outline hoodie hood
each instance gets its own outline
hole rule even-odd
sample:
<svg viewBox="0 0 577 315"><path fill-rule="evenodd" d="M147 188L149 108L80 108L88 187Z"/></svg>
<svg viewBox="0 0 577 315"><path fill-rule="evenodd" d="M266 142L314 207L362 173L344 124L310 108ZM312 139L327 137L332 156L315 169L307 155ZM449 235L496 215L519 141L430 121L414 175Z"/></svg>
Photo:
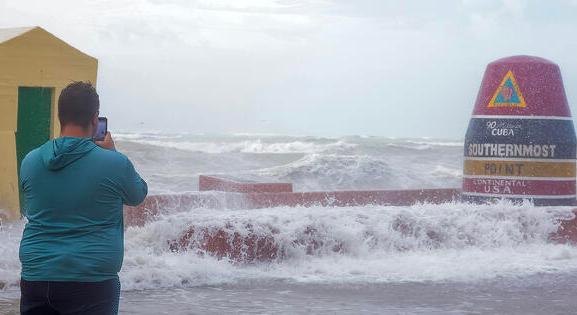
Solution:
<svg viewBox="0 0 577 315"><path fill-rule="evenodd" d="M44 163L49 170L59 170L81 158L92 150L97 146L92 140L84 138L62 137L46 142L40 149L42 158Z"/></svg>

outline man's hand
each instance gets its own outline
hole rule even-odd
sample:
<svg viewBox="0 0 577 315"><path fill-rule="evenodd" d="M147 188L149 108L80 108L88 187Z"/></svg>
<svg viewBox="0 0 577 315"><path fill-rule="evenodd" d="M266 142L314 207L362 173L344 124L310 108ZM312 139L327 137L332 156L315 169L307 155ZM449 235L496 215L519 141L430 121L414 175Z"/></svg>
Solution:
<svg viewBox="0 0 577 315"><path fill-rule="evenodd" d="M115 145L110 132L107 132L103 141L95 141L95 144L105 149L115 151Z"/></svg>

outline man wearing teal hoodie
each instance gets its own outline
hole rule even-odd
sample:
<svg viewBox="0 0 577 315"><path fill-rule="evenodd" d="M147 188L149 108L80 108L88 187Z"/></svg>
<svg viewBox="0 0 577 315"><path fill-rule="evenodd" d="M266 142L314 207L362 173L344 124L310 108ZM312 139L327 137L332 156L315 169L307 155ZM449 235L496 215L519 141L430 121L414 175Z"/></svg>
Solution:
<svg viewBox="0 0 577 315"><path fill-rule="evenodd" d="M91 140L98 124L99 96L90 83L76 82L63 89L58 102L58 113L61 126L61 137L47 142L27 155L22 162L20 170L20 186L25 199L23 213L27 220L20 246L20 259L22 264L21 283L21 314L117 314L120 289L118 276L123 260L123 205L137 205L143 201L147 193L147 186L126 156L116 151L110 132L101 143Z"/></svg>

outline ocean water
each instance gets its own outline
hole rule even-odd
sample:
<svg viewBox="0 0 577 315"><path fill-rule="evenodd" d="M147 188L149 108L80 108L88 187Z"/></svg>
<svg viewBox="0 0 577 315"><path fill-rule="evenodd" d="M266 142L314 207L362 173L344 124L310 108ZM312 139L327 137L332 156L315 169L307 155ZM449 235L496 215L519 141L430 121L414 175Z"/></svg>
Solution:
<svg viewBox="0 0 577 315"><path fill-rule="evenodd" d="M577 248L548 242L549 235L557 230L559 219L573 217L568 207L535 207L528 203L517 205L501 202L489 206L454 202L439 205L421 204L405 207L381 206L347 207L283 207L264 209L210 209L183 205L165 212L159 219L141 227L129 227L125 234L125 261L120 275L122 285L121 314L217 314L228 313L335 314L577 314ZM235 135L147 134L124 133L116 135L118 149L128 155L149 183L151 194L198 191L198 174L222 174L257 180L290 181L298 191L434 188L460 187L463 143L459 141L432 139L398 139L358 136L331 138L241 134ZM181 236L192 224L208 229L225 229L242 234L253 233L271 238L283 254L274 260L260 263L242 263L213 257L197 250L172 252L167 242ZM1 224L0 232L0 314L17 313L19 271L18 248L23 222Z"/></svg>

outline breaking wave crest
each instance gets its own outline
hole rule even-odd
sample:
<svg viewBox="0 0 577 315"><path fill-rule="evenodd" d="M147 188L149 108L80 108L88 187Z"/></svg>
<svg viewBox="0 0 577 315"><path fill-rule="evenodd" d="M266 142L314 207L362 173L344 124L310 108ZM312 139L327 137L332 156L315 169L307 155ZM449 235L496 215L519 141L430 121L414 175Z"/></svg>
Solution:
<svg viewBox="0 0 577 315"><path fill-rule="evenodd" d="M399 162L390 159L367 155L309 154L294 162L279 166L263 169L253 172L254 175L281 181L294 183L298 190L306 191L311 190L319 190L352 189L356 190L369 189L433 188L442 187L459 187L461 178L461 168L455 168L451 165L435 165L435 161L431 161L433 165L421 164L426 166L422 168L415 166L411 168L399 167Z"/></svg>
<svg viewBox="0 0 577 315"><path fill-rule="evenodd" d="M319 143L295 140L291 140L279 142L267 142L260 139L254 139L237 141L221 142L205 142L175 141L172 139L152 139L126 138L132 142L141 144L168 148L194 152L199 152L215 154L231 153L276 154L301 153L313 153L329 151L339 152L354 148L355 144L350 144L343 141L333 141L326 143Z"/></svg>
<svg viewBox="0 0 577 315"><path fill-rule="evenodd" d="M342 208L320 207L275 208L246 210L189 209L182 207L144 226L127 228L125 235L125 257L121 277L124 290L129 290L223 284L250 281L265 281L361 283L378 283L416 281L467 281L541 273L577 270L577 247L549 243L549 235L557 230L559 219L572 217L570 208L536 208L529 204L519 206L504 202L496 205L474 205L459 203L436 205L424 204L406 207L371 206ZM19 222L2 225L0 236L4 241L0 246L0 282L12 287L16 285L19 277L18 245L23 224ZM240 245L238 257L219 255L203 250L197 241L217 231L223 231L227 242L236 247L239 237L265 240L259 246L268 246L275 253L266 259L256 257L258 249ZM175 251L170 243L188 236L186 247Z"/></svg>
<svg viewBox="0 0 577 315"><path fill-rule="evenodd" d="M127 253L122 274L127 288L138 289L153 287L202 285L248 281L348 282L452 281L464 281L577 269L577 249L569 246L553 244L548 241L550 234L557 230L559 218L572 216L569 209L536 208L528 204L517 206L507 203L483 206L458 203L440 205L421 204L410 207L387 207L379 206L336 208L279 208L255 210L226 210L198 209L170 214L143 227L130 228L127 232ZM261 241L260 249L240 244L238 257L216 257L199 246L205 235L223 232L230 246L237 246L239 237ZM175 251L170 245L170 240L178 240L184 237L188 240L186 250ZM266 259L257 256L263 248L274 252Z"/></svg>
<svg viewBox="0 0 577 315"><path fill-rule="evenodd" d="M340 153L351 154L362 147L383 149L390 148L413 150L430 150L436 148L459 148L463 146L463 142L451 140L446 141L426 139L397 139L381 137L367 137L351 136L334 138L299 136L260 135L242 134L223 136L214 135L174 134L175 135L149 133L145 134L119 133L114 136L118 141L124 141L146 145L175 149L193 152L199 152L216 154L231 153L274 154L307 153Z"/></svg>
<svg viewBox="0 0 577 315"><path fill-rule="evenodd" d="M216 136L179 134L175 135L157 134L118 134L119 148L130 153L138 168L150 182L153 193L175 193L197 190L198 174L224 174L257 181L291 181L297 190L333 190L402 189L459 187L461 183L462 157L462 142L425 139L394 139L382 137L369 137L351 136L336 138L248 135Z"/></svg>

